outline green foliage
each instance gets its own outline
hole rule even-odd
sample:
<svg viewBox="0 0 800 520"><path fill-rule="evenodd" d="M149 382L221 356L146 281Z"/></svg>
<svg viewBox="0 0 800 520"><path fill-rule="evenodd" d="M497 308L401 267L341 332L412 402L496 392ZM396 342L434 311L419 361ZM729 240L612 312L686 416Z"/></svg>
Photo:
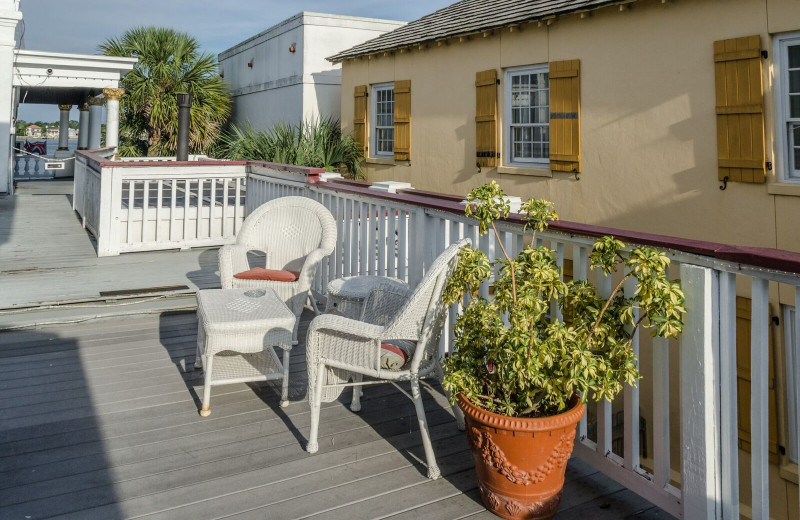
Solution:
<svg viewBox="0 0 800 520"><path fill-rule="evenodd" d="M120 155L166 156L175 154L177 149L177 121L178 111L176 95L183 92L192 93L193 101L190 118L190 153L207 153L218 137L231 112L231 99L225 83L218 75L217 62L213 55L200 52L198 40L186 34L169 28L139 27L128 30L122 37L109 39L100 45L100 51L107 56L135 57L139 59L133 70L126 75L121 85L126 91L120 102Z"/></svg>
<svg viewBox="0 0 800 520"><path fill-rule="evenodd" d="M342 135L340 123L336 118L321 118L313 121L304 121L297 124L279 123L267 131L257 131L248 125L243 128L234 125L221 139L219 147L216 151L217 156L235 160L239 159L258 160L315 167L347 174L355 179L361 178L361 165L363 154L360 146L356 143L351 135Z"/></svg>
<svg viewBox="0 0 800 520"><path fill-rule="evenodd" d="M639 327L652 329L652 335L668 338L677 336L683 328L684 298L679 283L667 279L668 256L654 249L642 246L628 251L623 243L612 237L603 237L596 241L590 255L590 266L619 281L609 297L603 299L592 284L584 280L564 282L553 251L545 247L526 246L513 260L506 253L492 265L481 251L465 247L459 254L459 264L444 293L445 302L465 304L456 321L454 352L444 360L445 371L444 386L454 398L459 393L486 410L512 417L549 416L563 411L576 393L584 399L613 399L626 384L636 385L640 376L631 340ZM467 196L466 214L478 220L481 234L497 232L494 221L508 215L509 209L502 190L495 182L476 189ZM532 199L522 204L521 213L533 235L547 228L548 222L558 218L550 202ZM494 283L494 299L490 301L477 296L480 283ZM621 288L630 277L636 280L637 291L627 298ZM559 307L564 318L560 319L550 314L554 305Z"/></svg>

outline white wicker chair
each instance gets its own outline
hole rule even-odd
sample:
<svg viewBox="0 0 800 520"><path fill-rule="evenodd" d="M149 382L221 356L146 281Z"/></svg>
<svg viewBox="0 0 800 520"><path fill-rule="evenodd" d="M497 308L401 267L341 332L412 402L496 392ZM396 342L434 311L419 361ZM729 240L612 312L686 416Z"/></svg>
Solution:
<svg viewBox="0 0 800 520"><path fill-rule="evenodd" d="M471 243L466 239L448 247L436 260L413 293L406 285L389 280L375 287L365 301L361 321L329 314L316 317L310 325L307 340L308 395L311 408L311 429L306 450L314 454L318 449L318 428L321 403L336 400L346 386L354 387L351 409L360 410L360 386L364 384L409 381L418 419L428 466L428 478L435 479L441 475L435 459L427 426L419 384L420 379L436 374L441 379L442 371L438 353L439 340L444 326L447 306L442 302L443 290L456 265L460 248ZM411 359L401 370L387 370L380 367L381 342L398 339L417 341L417 346ZM365 375L379 380L365 383L362 379ZM463 417L458 413L459 427L463 429ZM352 386L346 383L351 376L354 380Z"/></svg>
<svg viewBox="0 0 800 520"><path fill-rule="evenodd" d="M222 247L219 251L219 264L222 289L241 288L272 288L297 317L293 333L293 342L296 343L299 319L308 297L312 281L323 258L334 252L337 232L335 221L330 212L320 203L304 197L282 197L263 204L252 212L245 220L238 235L236 244ZM250 269L247 257L248 250L264 252L266 257L265 268L299 271L300 275L296 282L288 282L236 279L233 275Z"/></svg>

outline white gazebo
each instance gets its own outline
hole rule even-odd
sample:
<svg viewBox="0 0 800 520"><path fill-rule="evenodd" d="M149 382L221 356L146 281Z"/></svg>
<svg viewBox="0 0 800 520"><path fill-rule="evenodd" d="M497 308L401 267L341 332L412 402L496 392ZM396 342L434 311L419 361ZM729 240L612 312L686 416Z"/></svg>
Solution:
<svg viewBox="0 0 800 520"><path fill-rule="evenodd" d="M73 105L80 110L78 149L99 148L101 144L101 126L104 104L106 111L106 146L117 146L119 131L119 101L124 91L119 87L121 78L134 67L137 60L133 58L61 53L18 49L22 14L19 10L19 2L15 0L0 0L0 71L7 70L8 74L0 73L0 131L10 136L8 147L0 146L0 193L12 192L15 161L15 124L19 103L52 104L60 110L58 149L52 158L58 160L57 176L72 176L73 152L68 150L69 124L69 112Z"/></svg>

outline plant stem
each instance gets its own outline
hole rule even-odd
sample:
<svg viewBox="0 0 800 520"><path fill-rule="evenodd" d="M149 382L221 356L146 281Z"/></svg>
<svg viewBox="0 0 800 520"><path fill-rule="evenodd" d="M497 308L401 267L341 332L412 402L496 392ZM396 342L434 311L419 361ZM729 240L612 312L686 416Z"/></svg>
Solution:
<svg viewBox="0 0 800 520"><path fill-rule="evenodd" d="M631 275L631 273L627 273L622 279L614 289L611 294L608 298L592 328L587 338L587 342L590 341L596 329L599 325L603 317L617 293L620 291L625 282Z"/></svg>
<svg viewBox="0 0 800 520"><path fill-rule="evenodd" d="M517 301L517 297L515 277L515 270L514 263L509 256L505 248L497 230L493 221L492 220L491 225L495 235L498 243L504 256L508 260L511 274L512 288L512 294L514 303L518 302Z"/></svg>

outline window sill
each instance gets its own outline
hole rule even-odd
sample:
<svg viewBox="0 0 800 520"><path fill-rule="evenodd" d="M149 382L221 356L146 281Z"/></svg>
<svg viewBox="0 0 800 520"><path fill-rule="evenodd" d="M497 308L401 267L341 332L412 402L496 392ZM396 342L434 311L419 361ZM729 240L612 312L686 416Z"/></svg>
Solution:
<svg viewBox="0 0 800 520"><path fill-rule="evenodd" d="M552 174L551 169L540 166L532 167L510 166L504 166L502 165L497 167L497 173L503 174L523 175L541 177L548 177L552 178Z"/></svg>
<svg viewBox="0 0 800 520"><path fill-rule="evenodd" d="M796 196L800 197L800 183L778 182L767 183L767 189L769 194L776 195Z"/></svg>
<svg viewBox="0 0 800 520"><path fill-rule="evenodd" d="M395 160L391 157L366 157L366 163L370 164L391 165L395 165Z"/></svg>

